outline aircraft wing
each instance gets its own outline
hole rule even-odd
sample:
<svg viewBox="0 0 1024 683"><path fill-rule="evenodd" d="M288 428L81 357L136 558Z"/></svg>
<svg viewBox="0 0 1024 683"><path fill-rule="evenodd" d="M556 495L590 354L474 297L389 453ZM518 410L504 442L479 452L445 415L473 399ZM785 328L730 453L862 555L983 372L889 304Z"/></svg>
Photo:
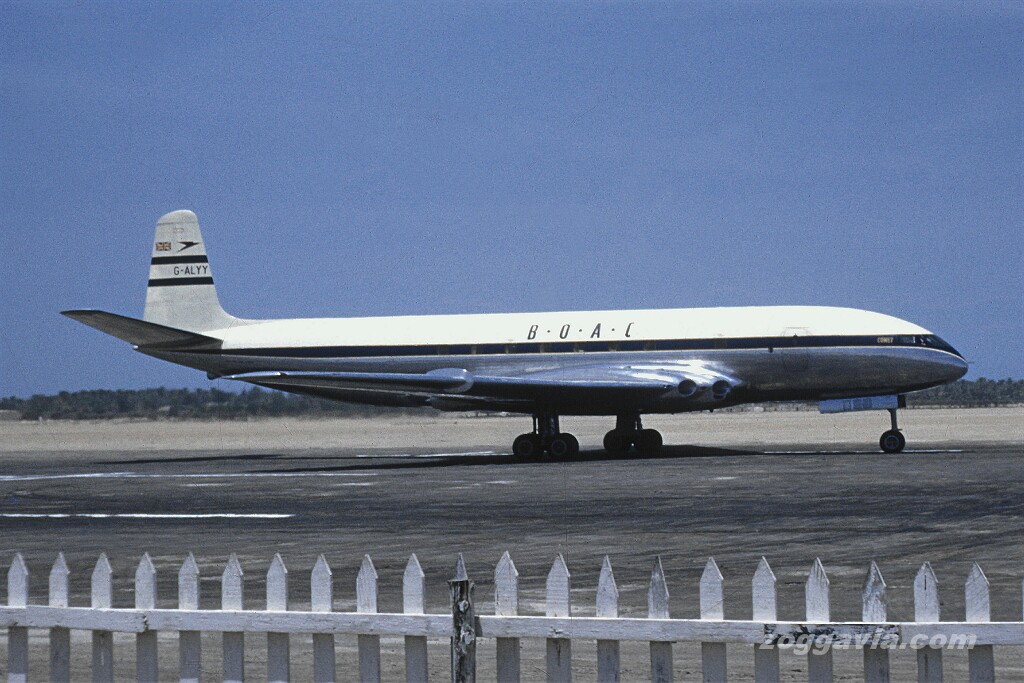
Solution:
<svg viewBox="0 0 1024 683"><path fill-rule="evenodd" d="M678 392L684 398L698 395L702 389L714 390L720 400L738 381L697 363L659 365L591 365L563 368L515 376L476 374L457 368L435 370L425 373L307 372L260 372L231 375L224 378L292 392L321 395L348 400L362 401L361 393L405 395L410 402L416 399L429 403L432 398L445 397L463 399L469 402L494 400L525 404L554 398L609 399L619 398L642 399L662 396L669 392ZM346 399L340 393L352 393L352 398Z"/></svg>

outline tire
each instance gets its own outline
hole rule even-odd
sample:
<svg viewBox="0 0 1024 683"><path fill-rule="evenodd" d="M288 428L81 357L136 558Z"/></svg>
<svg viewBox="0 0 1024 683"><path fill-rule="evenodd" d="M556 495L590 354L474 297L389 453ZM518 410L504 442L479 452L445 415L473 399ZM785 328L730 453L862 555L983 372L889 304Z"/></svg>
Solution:
<svg viewBox="0 0 1024 683"><path fill-rule="evenodd" d="M566 433L559 433L549 443L548 450L554 460L561 460L570 458L579 453L579 442L572 434Z"/></svg>
<svg viewBox="0 0 1024 683"><path fill-rule="evenodd" d="M538 460L543 455L543 451L541 441L538 435L530 433L519 435L514 441L512 448L514 456L519 460L526 461Z"/></svg>
<svg viewBox="0 0 1024 683"><path fill-rule="evenodd" d="M906 440L903 434L897 430L888 430L882 434L879 443L881 449L886 453L897 453L902 452L906 444Z"/></svg>
<svg viewBox="0 0 1024 683"><path fill-rule="evenodd" d="M640 433L637 442L637 450L644 454L654 454L659 452L663 444L663 439L661 434L657 430L651 429L643 429Z"/></svg>
<svg viewBox="0 0 1024 683"><path fill-rule="evenodd" d="M617 454L624 453L630 449L631 442L627 435L623 432L613 429L606 434L603 441L604 448L607 452Z"/></svg>
<svg viewBox="0 0 1024 683"><path fill-rule="evenodd" d="M580 454L580 441L574 436L567 432L563 432L552 439L548 449L551 453L551 457L557 460L561 460L572 457Z"/></svg>

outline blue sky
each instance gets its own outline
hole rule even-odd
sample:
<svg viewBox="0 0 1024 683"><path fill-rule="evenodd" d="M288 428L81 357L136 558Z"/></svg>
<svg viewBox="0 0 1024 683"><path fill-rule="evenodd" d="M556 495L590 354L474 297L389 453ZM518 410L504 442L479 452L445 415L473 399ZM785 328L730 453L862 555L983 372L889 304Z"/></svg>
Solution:
<svg viewBox="0 0 1024 683"><path fill-rule="evenodd" d="M243 318L772 304L842 305L881 311L920 323L949 340L973 362L970 377L1024 377L1024 10L1019 3L428 3L49 3L0 1L0 261L6 286L0 301L0 395L25 395L66 389L209 385L205 376L135 354L128 346L57 315L62 309L88 307L141 316L153 224L166 211L188 207L199 214L224 307Z"/></svg>

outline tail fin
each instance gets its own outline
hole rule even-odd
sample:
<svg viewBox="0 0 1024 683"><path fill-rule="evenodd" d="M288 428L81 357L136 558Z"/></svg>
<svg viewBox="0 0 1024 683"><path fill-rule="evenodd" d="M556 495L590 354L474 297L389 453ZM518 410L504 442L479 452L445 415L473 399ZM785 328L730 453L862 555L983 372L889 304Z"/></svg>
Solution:
<svg viewBox="0 0 1024 683"><path fill-rule="evenodd" d="M224 311L217 296L211 270L196 215L187 209L164 214L157 222L144 315L144 321L197 333L225 328L241 322Z"/></svg>

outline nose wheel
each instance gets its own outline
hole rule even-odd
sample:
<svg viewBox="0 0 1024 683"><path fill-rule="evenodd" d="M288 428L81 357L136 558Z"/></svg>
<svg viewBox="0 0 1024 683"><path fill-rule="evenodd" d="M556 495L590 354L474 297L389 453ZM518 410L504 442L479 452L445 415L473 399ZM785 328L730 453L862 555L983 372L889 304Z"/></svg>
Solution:
<svg viewBox="0 0 1024 683"><path fill-rule="evenodd" d="M891 429L883 433L880 438L879 444L881 449L886 453L898 453L903 451L906 445L906 439L898 427L897 416L897 411L894 407L887 410L891 417Z"/></svg>

